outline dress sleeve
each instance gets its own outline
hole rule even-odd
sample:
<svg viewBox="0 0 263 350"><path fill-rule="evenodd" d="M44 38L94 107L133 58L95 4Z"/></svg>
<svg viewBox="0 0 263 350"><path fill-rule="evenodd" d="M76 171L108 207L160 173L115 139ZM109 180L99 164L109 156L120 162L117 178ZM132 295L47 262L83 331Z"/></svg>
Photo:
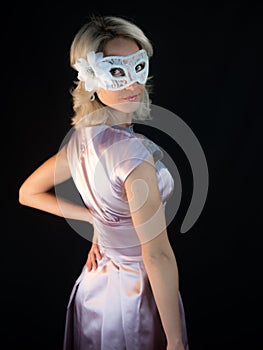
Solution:
<svg viewBox="0 0 263 350"><path fill-rule="evenodd" d="M141 140L134 136L122 139L116 145L115 143L114 149L115 167L114 171L118 181L124 183L129 174L141 163L152 156L151 152L147 149Z"/></svg>
<svg viewBox="0 0 263 350"><path fill-rule="evenodd" d="M99 126L75 131L68 142L67 149L67 154L73 178L80 166L80 159L82 166L82 171L85 171L85 167L90 170L88 172L95 182L106 183L110 180L112 185L122 186L129 174L141 163L152 156L152 152L146 147L142 140L134 135L121 130L117 130L109 127Z"/></svg>

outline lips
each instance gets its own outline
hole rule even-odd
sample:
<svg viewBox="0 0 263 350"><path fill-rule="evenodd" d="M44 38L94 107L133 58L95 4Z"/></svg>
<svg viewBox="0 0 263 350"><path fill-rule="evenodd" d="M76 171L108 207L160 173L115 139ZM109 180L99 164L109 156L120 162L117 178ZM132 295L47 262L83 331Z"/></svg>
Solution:
<svg viewBox="0 0 263 350"><path fill-rule="evenodd" d="M132 95L125 98L123 99L130 102L135 101L138 97L140 95L136 94L138 95Z"/></svg>

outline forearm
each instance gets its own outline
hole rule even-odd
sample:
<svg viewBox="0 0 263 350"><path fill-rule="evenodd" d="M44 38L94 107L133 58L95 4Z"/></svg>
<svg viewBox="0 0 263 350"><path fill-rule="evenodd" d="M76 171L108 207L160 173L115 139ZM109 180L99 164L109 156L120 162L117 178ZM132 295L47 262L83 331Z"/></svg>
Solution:
<svg viewBox="0 0 263 350"><path fill-rule="evenodd" d="M182 337L181 322L179 304L179 283L177 263L173 253L171 251L170 253L153 258L145 257L144 262L145 266L159 312L166 336L168 341L175 343L181 340Z"/></svg>
<svg viewBox="0 0 263 350"><path fill-rule="evenodd" d="M45 192L43 193L33 194L25 196L21 196L19 199L20 203L27 206L35 208L40 210L45 211L54 215L66 218L71 219L84 221L93 224L93 220L92 216L90 212L84 205L82 206L62 198L57 197L53 193Z"/></svg>

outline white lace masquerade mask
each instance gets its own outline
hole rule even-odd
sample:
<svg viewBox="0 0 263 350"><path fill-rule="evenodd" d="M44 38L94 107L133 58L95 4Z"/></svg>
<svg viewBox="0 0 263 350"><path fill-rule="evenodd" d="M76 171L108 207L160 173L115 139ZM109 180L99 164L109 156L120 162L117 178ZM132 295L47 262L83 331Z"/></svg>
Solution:
<svg viewBox="0 0 263 350"><path fill-rule="evenodd" d="M141 84L145 84L148 76L149 62L147 53L143 48L135 53L127 56L108 56L104 57L102 52L95 53L93 50L87 54L87 60L79 58L73 66L78 72L78 80L85 82L85 89L88 91L96 90L99 88L103 88L107 90L120 90L127 87L136 82Z"/></svg>

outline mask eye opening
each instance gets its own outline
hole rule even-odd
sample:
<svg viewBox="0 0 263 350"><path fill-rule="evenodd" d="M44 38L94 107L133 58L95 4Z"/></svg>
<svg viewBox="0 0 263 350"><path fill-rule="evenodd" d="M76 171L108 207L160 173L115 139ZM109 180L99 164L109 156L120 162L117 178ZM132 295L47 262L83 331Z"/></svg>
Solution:
<svg viewBox="0 0 263 350"><path fill-rule="evenodd" d="M135 67L135 72L137 73L141 72L145 69L146 65L145 61L142 61L138 63Z"/></svg>
<svg viewBox="0 0 263 350"><path fill-rule="evenodd" d="M109 72L110 72L110 73L113 78L120 77L125 77L126 75L126 74L123 68L119 67L116 66L116 67L111 68Z"/></svg>

